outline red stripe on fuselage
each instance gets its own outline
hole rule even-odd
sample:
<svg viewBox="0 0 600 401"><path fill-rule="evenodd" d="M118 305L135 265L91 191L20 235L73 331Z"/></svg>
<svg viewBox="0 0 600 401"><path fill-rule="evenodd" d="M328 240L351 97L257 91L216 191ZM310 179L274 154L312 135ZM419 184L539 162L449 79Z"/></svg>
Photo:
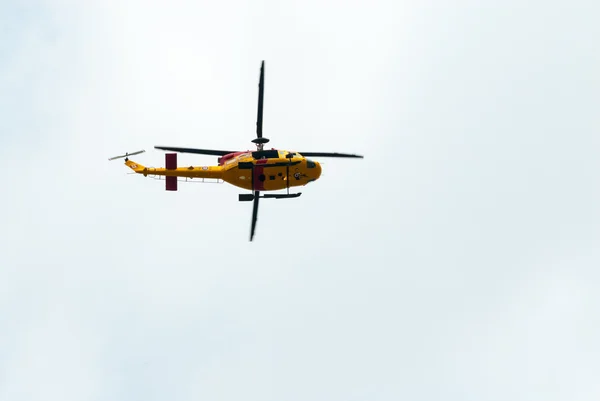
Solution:
<svg viewBox="0 0 600 401"><path fill-rule="evenodd" d="M219 158L218 161L219 165L223 166L227 160L229 160L233 158L246 153L250 153L252 151L246 150L248 151L242 151L230 153Z"/></svg>
<svg viewBox="0 0 600 401"><path fill-rule="evenodd" d="M254 169L254 190L255 190L259 191L264 190L264 181L261 181L259 177L264 174L264 168L262 165L267 163L268 159L259 159L261 160L257 160Z"/></svg>

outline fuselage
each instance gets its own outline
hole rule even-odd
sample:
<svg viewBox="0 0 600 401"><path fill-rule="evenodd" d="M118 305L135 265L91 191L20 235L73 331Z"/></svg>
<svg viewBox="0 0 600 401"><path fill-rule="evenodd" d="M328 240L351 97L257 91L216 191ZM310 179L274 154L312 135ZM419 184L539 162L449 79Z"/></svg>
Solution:
<svg viewBox="0 0 600 401"><path fill-rule="evenodd" d="M321 167L319 163L305 158L300 153L273 149L271 150L238 152L223 156L219 160L219 165L223 168L222 179L231 184L241 188L262 191L271 191L285 189L289 187L303 186L318 179L321 174Z"/></svg>
<svg viewBox="0 0 600 401"><path fill-rule="evenodd" d="M187 167L171 166L160 168L146 167L130 160L126 159L126 164L137 173L152 176L221 179L226 182L241 188L258 191L274 191L299 186L303 186L318 179L321 174L321 167L319 163L308 159L296 152L272 149L270 150L235 152L220 157L217 166L191 166Z"/></svg>

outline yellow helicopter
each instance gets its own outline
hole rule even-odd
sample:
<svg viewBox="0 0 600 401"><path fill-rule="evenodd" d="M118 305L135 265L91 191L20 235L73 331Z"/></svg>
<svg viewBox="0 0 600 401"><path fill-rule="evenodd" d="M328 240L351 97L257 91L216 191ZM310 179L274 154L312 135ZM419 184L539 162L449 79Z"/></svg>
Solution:
<svg viewBox="0 0 600 401"><path fill-rule="evenodd" d="M262 61L260 73L256 138L251 141L257 146L257 151L237 151L155 146L156 149L174 152L219 156L217 166L199 166L177 167L177 153L165 153L165 168L147 167L129 159L129 156L143 153L143 150L109 158L109 161L125 157L125 164L136 173L146 176L165 176L166 190L177 191L178 177L189 179L217 179L247 190L252 190L250 194L239 194L239 201L253 201L250 241L252 241L255 233L259 200L261 198L283 199L300 197L301 193L290 193L290 188L305 185L318 179L322 173L320 163L308 157L326 157L363 158L363 155L325 152L301 152L273 149L264 149L264 145L270 141L262 135L264 92L264 61ZM274 191L286 189L286 193L268 194L260 194L265 191Z"/></svg>

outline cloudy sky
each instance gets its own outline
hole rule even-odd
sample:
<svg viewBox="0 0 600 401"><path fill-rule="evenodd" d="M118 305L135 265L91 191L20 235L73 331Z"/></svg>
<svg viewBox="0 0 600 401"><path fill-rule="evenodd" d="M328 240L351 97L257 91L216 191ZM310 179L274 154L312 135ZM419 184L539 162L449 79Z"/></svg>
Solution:
<svg viewBox="0 0 600 401"><path fill-rule="evenodd" d="M596 1L359 1L250 2L9 0L0 3L0 166L4 172L0 207L0 400L461 400L597 400L600 396L600 211L599 28L600 7ZM165 192L164 183L131 175L121 161L107 162L108 157L145 148L148 152L133 159L145 165L163 166L164 154L152 149L154 145L249 149L255 132L258 73L261 60L266 60L264 132L275 148L363 153L365 160L323 160L323 176L294 200L262 202L255 243L248 243L251 204L237 202L238 189L225 185L181 184L178 192ZM180 155L180 164L216 164L216 157Z"/></svg>

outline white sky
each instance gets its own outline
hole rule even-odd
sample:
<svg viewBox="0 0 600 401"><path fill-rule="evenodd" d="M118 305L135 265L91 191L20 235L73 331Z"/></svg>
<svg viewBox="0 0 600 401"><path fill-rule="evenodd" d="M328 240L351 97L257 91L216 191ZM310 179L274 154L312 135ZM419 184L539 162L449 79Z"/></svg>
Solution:
<svg viewBox="0 0 600 401"><path fill-rule="evenodd" d="M4 177L0 211L0 400L418 400L596 400L600 398L600 301L599 124L597 106L600 99L599 4L592 1L465 1L264 2L130 1L92 1L0 2L0 162ZM323 160L323 178L303 189L300 199L261 202L256 241L248 243L251 204L237 202L238 189L224 185L181 184L177 193L165 192L163 182L127 175L129 169L107 157L144 148L148 152L133 159L147 165L163 165L165 155L151 148L156 145L249 149L254 133L260 60L266 59L264 132L275 148L363 153L365 160ZM180 155L180 164L215 164L216 157Z"/></svg>

